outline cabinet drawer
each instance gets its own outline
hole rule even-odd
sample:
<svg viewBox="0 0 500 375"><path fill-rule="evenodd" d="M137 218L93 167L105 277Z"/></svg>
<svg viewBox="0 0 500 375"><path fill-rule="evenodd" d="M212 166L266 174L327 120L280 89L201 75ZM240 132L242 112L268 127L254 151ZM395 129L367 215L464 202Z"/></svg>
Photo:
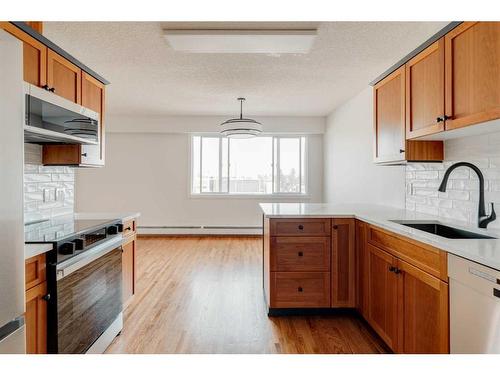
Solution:
<svg viewBox="0 0 500 375"><path fill-rule="evenodd" d="M45 281L46 279L46 265L45 254L41 254L30 258L25 261L25 289L27 290Z"/></svg>
<svg viewBox="0 0 500 375"><path fill-rule="evenodd" d="M330 224L331 224L330 219L271 219L270 224L270 230L271 236L330 236L331 231Z"/></svg>
<svg viewBox="0 0 500 375"><path fill-rule="evenodd" d="M130 220L123 223L123 236L127 236L135 234L136 229L136 225L135 220Z"/></svg>
<svg viewBox="0 0 500 375"><path fill-rule="evenodd" d="M271 308L277 308L326 307L330 307L330 272L271 272Z"/></svg>
<svg viewBox="0 0 500 375"><path fill-rule="evenodd" d="M448 282L447 271L447 253L431 246L370 225L368 228L367 239L370 244L382 249L399 258L444 281Z"/></svg>
<svg viewBox="0 0 500 375"><path fill-rule="evenodd" d="M330 271L330 237L271 237L271 271Z"/></svg>

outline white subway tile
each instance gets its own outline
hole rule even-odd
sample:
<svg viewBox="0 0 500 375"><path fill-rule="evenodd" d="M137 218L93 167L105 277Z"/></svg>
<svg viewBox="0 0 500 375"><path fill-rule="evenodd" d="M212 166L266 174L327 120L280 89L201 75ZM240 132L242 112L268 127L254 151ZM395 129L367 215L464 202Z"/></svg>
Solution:
<svg viewBox="0 0 500 375"><path fill-rule="evenodd" d="M439 177L439 172L437 171L432 171L426 170L428 171L419 171L415 172L415 175L417 179L438 179Z"/></svg>
<svg viewBox="0 0 500 375"><path fill-rule="evenodd" d="M456 190L447 190L448 195L448 199L457 200L469 200L470 196L470 192L466 191Z"/></svg>
<svg viewBox="0 0 500 375"><path fill-rule="evenodd" d="M47 182L52 180L52 176L49 174L43 174L37 173L39 174L25 174L24 177L24 181L27 182Z"/></svg>
<svg viewBox="0 0 500 375"><path fill-rule="evenodd" d="M421 188L416 188L414 189L415 195L419 196L434 197L438 197L438 191L433 189Z"/></svg>
<svg viewBox="0 0 500 375"><path fill-rule="evenodd" d="M418 205L417 203L415 211L422 213L434 215L438 215L438 211L439 212L437 207L428 206L424 205Z"/></svg>
<svg viewBox="0 0 500 375"><path fill-rule="evenodd" d="M440 208L438 212L438 215L445 218L457 220L467 222L469 221L469 214L467 210L456 209Z"/></svg>

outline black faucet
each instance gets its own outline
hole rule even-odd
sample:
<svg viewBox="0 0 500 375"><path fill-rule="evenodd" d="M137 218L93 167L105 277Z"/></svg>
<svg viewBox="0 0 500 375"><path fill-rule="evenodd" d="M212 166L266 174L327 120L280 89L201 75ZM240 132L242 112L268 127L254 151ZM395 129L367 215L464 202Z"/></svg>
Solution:
<svg viewBox="0 0 500 375"><path fill-rule="evenodd" d="M478 219L478 226L481 228L486 228L488 224L496 219L496 214L494 208L494 203L491 203L491 211L490 215L486 215L485 209L484 196L484 178L482 173L478 167L470 163L466 162L459 162L450 166L446 171L440 186L438 190L441 192L445 192L449 176L453 170L457 168L462 166L471 168L477 175L479 179L479 196Z"/></svg>

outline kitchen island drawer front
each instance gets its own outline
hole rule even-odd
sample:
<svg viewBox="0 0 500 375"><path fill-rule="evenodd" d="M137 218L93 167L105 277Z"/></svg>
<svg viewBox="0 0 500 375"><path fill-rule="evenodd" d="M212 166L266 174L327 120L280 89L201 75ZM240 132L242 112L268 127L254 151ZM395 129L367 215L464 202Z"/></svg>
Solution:
<svg viewBox="0 0 500 375"><path fill-rule="evenodd" d="M368 243L386 251L395 256L444 281L448 282L447 271L447 256L446 252L437 249L431 246L399 235L374 226L370 225L368 230L367 237Z"/></svg>
<svg viewBox="0 0 500 375"><path fill-rule="evenodd" d="M330 272L271 272L271 308L313 308L330 307Z"/></svg>
<svg viewBox="0 0 500 375"><path fill-rule="evenodd" d="M331 231L330 227L331 223L330 219L271 219L270 228L271 236L330 236Z"/></svg>
<svg viewBox="0 0 500 375"><path fill-rule="evenodd" d="M46 280L46 263L45 254L41 254L30 258L25 261L25 289L27 290L39 284L40 284Z"/></svg>
<svg viewBox="0 0 500 375"><path fill-rule="evenodd" d="M330 271L330 237L271 237L271 271Z"/></svg>

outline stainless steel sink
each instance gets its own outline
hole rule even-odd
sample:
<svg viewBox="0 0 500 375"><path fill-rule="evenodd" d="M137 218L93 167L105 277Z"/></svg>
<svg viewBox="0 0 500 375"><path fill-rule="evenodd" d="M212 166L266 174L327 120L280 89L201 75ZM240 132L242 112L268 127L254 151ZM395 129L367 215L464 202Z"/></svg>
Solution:
<svg viewBox="0 0 500 375"><path fill-rule="evenodd" d="M390 220L395 223L396 223L419 230L436 235L447 238L454 239L496 239L493 237L452 227L442 224L435 222L412 221L398 220Z"/></svg>

